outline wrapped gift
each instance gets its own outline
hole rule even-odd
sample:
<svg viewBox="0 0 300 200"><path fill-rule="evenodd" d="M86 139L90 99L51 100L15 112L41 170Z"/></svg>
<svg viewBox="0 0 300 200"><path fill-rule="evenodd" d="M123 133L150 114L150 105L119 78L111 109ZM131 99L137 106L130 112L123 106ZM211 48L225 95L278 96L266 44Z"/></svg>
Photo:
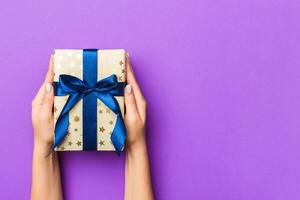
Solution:
<svg viewBox="0 0 300 200"><path fill-rule="evenodd" d="M123 121L124 111L124 90L126 78L125 71L125 51L121 49L113 50L96 50L92 49L76 50L69 50L64 49L60 50L55 50L54 57L54 86L55 90L54 109L55 135L53 148L57 151L84 151L88 150L101 151L115 151L119 152L123 149L126 135Z"/></svg>

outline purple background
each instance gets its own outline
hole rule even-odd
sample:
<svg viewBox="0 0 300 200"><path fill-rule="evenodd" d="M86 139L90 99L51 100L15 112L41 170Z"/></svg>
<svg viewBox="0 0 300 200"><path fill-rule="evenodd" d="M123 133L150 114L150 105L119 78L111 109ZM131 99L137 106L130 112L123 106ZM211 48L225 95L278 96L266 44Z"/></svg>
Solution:
<svg viewBox="0 0 300 200"><path fill-rule="evenodd" d="M167 0L163 1L117 0L104 1L94 0L81 1L77 0L25 1L10 0L1 3L0 10L1 27L0 36L0 58L1 90L0 109L1 113L0 182L0 199L28 199L30 194L33 133L31 125L31 102L46 73L50 53L56 48L124 48L129 51L132 58L133 66L149 105L148 114L148 141L154 187L157 199L252 200L293 200L300 199L300 137L299 133L300 123L300 49L299 2L288 0L218 0ZM112 153L82 152L84 153L61 153L61 161L64 190L66 199L122 199L124 190L124 156L119 157Z"/></svg>

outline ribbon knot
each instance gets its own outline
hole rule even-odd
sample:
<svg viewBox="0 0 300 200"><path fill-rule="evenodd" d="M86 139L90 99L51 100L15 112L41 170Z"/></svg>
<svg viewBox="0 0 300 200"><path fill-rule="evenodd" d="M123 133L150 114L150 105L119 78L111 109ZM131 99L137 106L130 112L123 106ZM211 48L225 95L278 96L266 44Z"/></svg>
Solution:
<svg viewBox="0 0 300 200"><path fill-rule="evenodd" d="M87 82L83 81L76 77L64 74L59 76L59 82L55 83L55 96L64 96L69 95L68 99L61 112L57 120L55 127L55 141L53 147L57 147L64 139L67 134L68 129L69 125L69 118L68 116L69 112L77 102L89 95L94 95L98 99L102 101L110 110L116 114L117 118L113 132L112 130L111 140L117 152L119 153L122 151L125 141L126 134L125 131L125 127L119 106L115 96L124 96L124 91L125 83L121 83L117 81L117 77L114 75L112 75L99 81L94 85L90 86ZM85 123L90 123L88 122L82 122Z"/></svg>
<svg viewBox="0 0 300 200"><path fill-rule="evenodd" d="M96 89L95 88L91 88L86 90L82 93L84 93L87 94L92 92Z"/></svg>

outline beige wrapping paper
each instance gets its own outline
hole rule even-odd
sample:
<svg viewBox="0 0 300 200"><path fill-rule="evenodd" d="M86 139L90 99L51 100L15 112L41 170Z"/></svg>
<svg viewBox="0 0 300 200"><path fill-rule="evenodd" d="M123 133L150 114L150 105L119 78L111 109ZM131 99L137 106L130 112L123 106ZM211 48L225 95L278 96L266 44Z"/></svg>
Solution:
<svg viewBox="0 0 300 200"><path fill-rule="evenodd" d="M115 50L98 50L98 81L113 74L117 76L119 82L126 82L125 52L123 49L117 49ZM59 74L68 74L80 78L82 81L82 72L83 68L82 61L82 50L72 50L61 49L55 50L54 57L54 81L59 81ZM59 146L54 149L57 151L83 151L82 114L82 99L73 108L69 113L69 126L68 133L64 140ZM97 116L97 151L114 151L115 149L110 139L116 120L116 115L111 111L98 99L97 110L98 111ZM67 100L68 96L55 96L54 103L54 124L56 121ZM123 117L124 115L124 97L115 97L119 104Z"/></svg>

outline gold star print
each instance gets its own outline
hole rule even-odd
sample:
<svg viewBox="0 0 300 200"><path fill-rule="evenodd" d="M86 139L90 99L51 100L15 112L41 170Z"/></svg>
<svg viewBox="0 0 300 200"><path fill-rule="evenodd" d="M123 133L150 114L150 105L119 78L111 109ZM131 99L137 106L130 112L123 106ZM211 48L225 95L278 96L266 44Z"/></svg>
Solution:
<svg viewBox="0 0 300 200"><path fill-rule="evenodd" d="M101 132L104 132L105 130L103 126L99 128L100 133Z"/></svg>
<svg viewBox="0 0 300 200"><path fill-rule="evenodd" d="M79 146L81 146L81 142L79 141L78 140L76 144Z"/></svg>
<svg viewBox="0 0 300 200"><path fill-rule="evenodd" d="M101 145L99 146L104 146L105 145L105 141L104 140L100 140L99 144Z"/></svg>
<svg viewBox="0 0 300 200"><path fill-rule="evenodd" d="M73 144L70 140L68 143L69 147L70 146Z"/></svg>
<svg viewBox="0 0 300 200"><path fill-rule="evenodd" d="M101 102L98 102L98 105L101 106Z"/></svg>
<svg viewBox="0 0 300 200"><path fill-rule="evenodd" d="M118 63L122 66L124 64L122 60Z"/></svg>
<svg viewBox="0 0 300 200"><path fill-rule="evenodd" d="M121 81L122 81L122 76L118 76L118 80Z"/></svg>
<svg viewBox="0 0 300 200"><path fill-rule="evenodd" d="M113 123L113 121L109 121L109 124L112 125Z"/></svg>
<svg viewBox="0 0 300 200"><path fill-rule="evenodd" d="M126 70L122 69L122 73L125 73L125 71Z"/></svg>
<svg viewBox="0 0 300 200"><path fill-rule="evenodd" d="M76 128L73 130L76 132L79 130Z"/></svg>
<svg viewBox="0 0 300 200"><path fill-rule="evenodd" d="M61 149L63 152L65 149L65 147L62 146Z"/></svg>
<svg viewBox="0 0 300 200"><path fill-rule="evenodd" d="M106 109L106 113L110 113L111 112L110 109Z"/></svg>
<svg viewBox="0 0 300 200"><path fill-rule="evenodd" d="M103 110L100 109L99 112L101 115L103 112Z"/></svg>
<svg viewBox="0 0 300 200"><path fill-rule="evenodd" d="M75 116L74 119L74 121L78 122L80 119L78 116Z"/></svg>
<svg viewBox="0 0 300 200"><path fill-rule="evenodd" d="M54 112L57 112L57 109L54 105Z"/></svg>

